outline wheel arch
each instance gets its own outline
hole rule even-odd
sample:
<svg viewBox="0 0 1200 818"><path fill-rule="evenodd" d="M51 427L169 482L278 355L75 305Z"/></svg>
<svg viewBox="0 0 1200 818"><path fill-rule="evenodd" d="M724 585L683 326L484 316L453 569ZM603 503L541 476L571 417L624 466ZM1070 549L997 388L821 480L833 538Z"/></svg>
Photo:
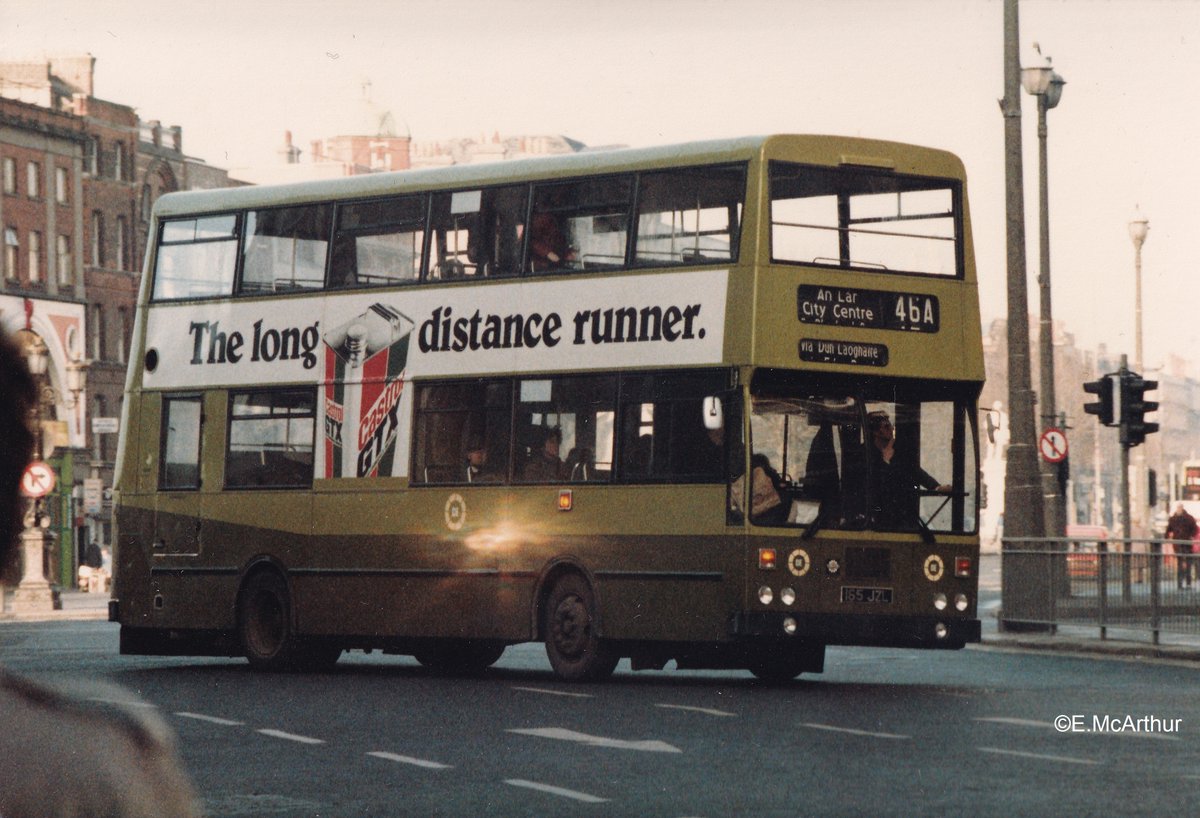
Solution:
<svg viewBox="0 0 1200 818"><path fill-rule="evenodd" d="M596 608L595 626L597 635L603 636L604 630L603 601L601 592L593 572L575 556L560 556L547 563L540 572L536 585L530 614L532 629L535 640L544 640L546 635L543 631L544 611L546 601L556 582L564 576L573 574L577 575L588 584L593 595Z"/></svg>

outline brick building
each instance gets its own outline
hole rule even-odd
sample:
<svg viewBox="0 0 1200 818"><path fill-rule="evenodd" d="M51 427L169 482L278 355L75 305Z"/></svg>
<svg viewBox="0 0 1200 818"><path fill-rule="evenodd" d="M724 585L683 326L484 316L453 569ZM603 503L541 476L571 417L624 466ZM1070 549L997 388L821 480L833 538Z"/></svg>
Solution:
<svg viewBox="0 0 1200 818"><path fill-rule="evenodd" d="M3 172L0 221L4 244L3 281L0 291L0 327L9 333L28 328L49 347L48 384L53 390L42 408L59 483L50 505L57 549L48 560L51 582L71 586L81 549L89 541L111 543L110 502L117 434L93 431L93 419L119 419L138 289L152 203L163 193L193 187L216 187L230 184L227 173L183 154L179 128L162 129L158 122L142 123L133 107L95 97L93 85L95 58L85 55L0 64L0 168ZM87 388L76 397L66 387L66 371L73 362L88 362Z"/></svg>

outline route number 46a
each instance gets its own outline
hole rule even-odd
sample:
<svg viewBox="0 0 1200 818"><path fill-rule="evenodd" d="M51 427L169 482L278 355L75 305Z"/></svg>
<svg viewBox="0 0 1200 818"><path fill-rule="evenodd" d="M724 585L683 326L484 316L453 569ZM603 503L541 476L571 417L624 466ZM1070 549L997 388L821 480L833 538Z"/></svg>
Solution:
<svg viewBox="0 0 1200 818"><path fill-rule="evenodd" d="M938 323L931 298L917 295L904 294L897 297L893 314L900 325L911 325L927 327L936 327Z"/></svg>

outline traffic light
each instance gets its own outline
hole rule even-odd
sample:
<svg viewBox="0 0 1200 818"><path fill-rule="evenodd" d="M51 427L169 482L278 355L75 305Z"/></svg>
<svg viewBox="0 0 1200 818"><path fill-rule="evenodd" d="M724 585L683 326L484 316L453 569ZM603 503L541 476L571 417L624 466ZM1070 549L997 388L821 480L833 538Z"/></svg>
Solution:
<svg viewBox="0 0 1200 818"><path fill-rule="evenodd" d="M1158 386L1157 381L1146 380L1136 373L1126 372L1121 379L1121 401L1120 438L1122 445L1131 448L1144 442L1147 435L1159 431L1159 424L1145 421L1145 415L1157 410L1159 406L1158 402L1145 400L1145 392L1155 390Z"/></svg>
<svg viewBox="0 0 1200 818"><path fill-rule="evenodd" d="M1098 402L1084 404L1085 413L1097 415L1099 422L1103 425L1110 426L1114 424L1114 397L1116 378L1110 374L1095 381L1085 383L1083 387L1085 392L1097 396Z"/></svg>

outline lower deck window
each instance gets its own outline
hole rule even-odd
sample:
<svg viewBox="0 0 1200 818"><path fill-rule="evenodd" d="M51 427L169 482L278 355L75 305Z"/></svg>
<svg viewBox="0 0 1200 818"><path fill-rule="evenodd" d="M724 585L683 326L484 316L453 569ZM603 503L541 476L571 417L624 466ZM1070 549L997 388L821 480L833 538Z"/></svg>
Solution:
<svg viewBox="0 0 1200 818"><path fill-rule="evenodd" d="M314 392L310 389L233 393L231 397L225 483L228 488L292 488L309 487L312 481L315 425Z"/></svg>

